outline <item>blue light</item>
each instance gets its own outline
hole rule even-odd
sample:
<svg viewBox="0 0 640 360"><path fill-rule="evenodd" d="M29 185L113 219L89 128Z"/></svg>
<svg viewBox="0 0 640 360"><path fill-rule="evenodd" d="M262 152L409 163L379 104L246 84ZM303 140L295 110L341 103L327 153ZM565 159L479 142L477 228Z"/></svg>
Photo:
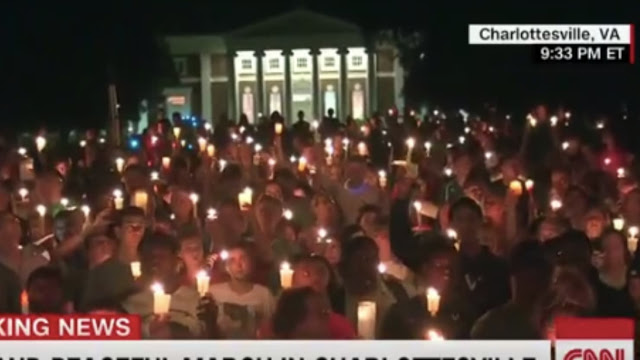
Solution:
<svg viewBox="0 0 640 360"><path fill-rule="evenodd" d="M193 150L193 148L194 148L192 144L188 144L187 147L188 150Z"/></svg>
<svg viewBox="0 0 640 360"><path fill-rule="evenodd" d="M136 138L130 138L129 141L129 147L134 150L139 149L140 145L140 141Z"/></svg>

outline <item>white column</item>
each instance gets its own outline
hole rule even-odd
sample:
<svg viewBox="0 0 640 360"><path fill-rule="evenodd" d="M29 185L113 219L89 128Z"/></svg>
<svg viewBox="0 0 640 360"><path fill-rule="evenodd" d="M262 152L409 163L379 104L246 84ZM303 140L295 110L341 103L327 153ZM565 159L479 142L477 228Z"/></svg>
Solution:
<svg viewBox="0 0 640 360"><path fill-rule="evenodd" d="M377 97L378 90L377 77L377 56L376 52L375 47L370 47L372 48L367 48L368 64L367 70L368 80L368 88L367 92L368 96L367 107L369 116L373 115L374 112L378 110Z"/></svg>
<svg viewBox="0 0 640 360"><path fill-rule="evenodd" d="M347 58L348 50L345 48L341 48L337 51L340 56L340 89L339 93L340 101L340 109L337 110L338 118L345 119L350 112L348 108L348 103L347 72Z"/></svg>
<svg viewBox="0 0 640 360"><path fill-rule="evenodd" d="M292 52L289 50L283 50L282 54L284 58L284 114L282 114L287 120L291 122L296 119L293 119L292 106L292 89L291 66L291 58Z"/></svg>
<svg viewBox="0 0 640 360"><path fill-rule="evenodd" d="M258 117L257 119L258 114L264 114L265 110L264 103L264 82L263 63L264 55L263 51L259 50L255 52L257 75L256 80L256 84L257 92L256 90L257 102L257 111L255 122L257 123Z"/></svg>
<svg viewBox="0 0 640 360"><path fill-rule="evenodd" d="M312 57L312 79L313 113L310 118L306 119L309 121L320 118L320 92L319 69L319 63L318 59L319 51L318 49L311 49L310 54Z"/></svg>
<svg viewBox="0 0 640 360"><path fill-rule="evenodd" d="M237 119L237 113L238 105L236 99L238 94L236 81L235 70L235 59L236 53L231 49L227 55L227 75L228 80L227 84L228 98L227 96L228 103L227 107L228 109L227 113L228 118L233 120Z"/></svg>
<svg viewBox="0 0 640 360"><path fill-rule="evenodd" d="M405 72L399 61L399 57L395 55L394 64L394 85L395 101L395 105L399 111L399 114L403 114L405 105L404 104L403 87L404 89Z"/></svg>
<svg viewBox="0 0 640 360"><path fill-rule="evenodd" d="M205 53L200 53L200 61L201 67L200 72L201 76L201 102L202 106L201 113L201 117L207 121L212 122L212 106L211 83L211 54Z"/></svg>

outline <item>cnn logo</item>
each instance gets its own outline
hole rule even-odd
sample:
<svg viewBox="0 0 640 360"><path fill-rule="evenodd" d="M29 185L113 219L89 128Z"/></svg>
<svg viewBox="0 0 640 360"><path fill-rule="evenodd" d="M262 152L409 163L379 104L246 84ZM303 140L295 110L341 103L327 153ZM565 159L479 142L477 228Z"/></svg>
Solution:
<svg viewBox="0 0 640 360"><path fill-rule="evenodd" d="M589 349L583 349L577 348L568 351L565 355L563 359L566 360L625 360L625 349L620 349L622 348L612 350L606 349L595 350Z"/></svg>

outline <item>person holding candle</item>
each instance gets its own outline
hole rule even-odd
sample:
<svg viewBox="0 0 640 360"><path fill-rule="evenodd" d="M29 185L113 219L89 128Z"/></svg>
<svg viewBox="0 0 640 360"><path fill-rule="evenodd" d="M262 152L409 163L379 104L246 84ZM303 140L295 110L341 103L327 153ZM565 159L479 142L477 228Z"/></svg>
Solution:
<svg viewBox="0 0 640 360"><path fill-rule="evenodd" d="M199 227L199 220L195 216L195 206L197 206L190 197L191 191L188 189L178 186L173 186L170 190L170 210L174 217L172 220L174 229L179 231L184 228Z"/></svg>
<svg viewBox="0 0 640 360"><path fill-rule="evenodd" d="M125 263L138 260L138 247L142 240L145 232L146 224L146 220L144 212L142 209L135 207L127 207L119 212L114 230L119 242L118 255L119 259Z"/></svg>
<svg viewBox="0 0 640 360"><path fill-rule="evenodd" d="M177 234L178 246L178 255L181 261L182 268L183 282L184 285L194 287L196 286L197 274L205 268L205 257L201 232L195 227L190 228L184 228Z"/></svg>
<svg viewBox="0 0 640 360"><path fill-rule="evenodd" d="M219 307L218 316L218 324L225 337L232 339L252 339L256 337L258 328L263 321L267 321L273 313L274 305L273 297L266 287L252 282L250 279L253 263L248 246L240 243L227 249L228 257L225 263L230 280L226 282L212 285L209 290Z"/></svg>
<svg viewBox="0 0 640 360"><path fill-rule="evenodd" d="M628 270L631 263L631 256L627 248L627 237L624 233L613 230L606 230L602 237L601 246L602 260L600 264L595 264L598 271L598 275L594 282L594 288L596 293L597 301L596 314L605 317L630 317L635 314L634 307L628 292Z"/></svg>
<svg viewBox="0 0 640 360"><path fill-rule="evenodd" d="M405 302L399 302L392 306L384 320L382 335L382 339L423 339L425 329L435 328L448 339L467 339L475 316L465 299L461 298L455 288L454 280L456 251L447 239L436 233L428 233L427 242L419 249L421 262L417 265L415 277L412 281L416 291L411 299ZM432 293L428 289L435 292L439 295L438 310L435 314L429 313L428 296Z"/></svg>

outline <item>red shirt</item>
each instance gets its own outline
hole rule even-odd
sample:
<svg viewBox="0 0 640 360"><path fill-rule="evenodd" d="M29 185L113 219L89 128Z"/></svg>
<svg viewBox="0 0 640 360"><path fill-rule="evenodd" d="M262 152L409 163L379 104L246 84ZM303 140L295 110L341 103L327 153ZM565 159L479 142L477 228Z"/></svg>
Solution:
<svg viewBox="0 0 640 360"><path fill-rule="evenodd" d="M349 340L358 338L350 322L342 315L332 312L329 314L329 328L330 340ZM272 332L271 323L267 322L258 330L258 339L271 339L274 335Z"/></svg>

